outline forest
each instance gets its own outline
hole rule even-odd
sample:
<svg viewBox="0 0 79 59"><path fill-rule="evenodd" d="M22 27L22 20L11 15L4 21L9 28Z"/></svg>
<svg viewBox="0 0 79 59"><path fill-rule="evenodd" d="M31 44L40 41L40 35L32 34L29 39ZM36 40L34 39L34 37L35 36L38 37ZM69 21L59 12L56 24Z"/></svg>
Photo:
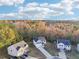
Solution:
<svg viewBox="0 0 79 59"><path fill-rule="evenodd" d="M63 21L65 22L61 21L48 21L44 20L46 21L42 20L44 21L37 20L39 21L25 20L3 20L1 21L0 22L0 48L13 44L19 41L24 40L28 42L31 42L33 37L43 36L47 38L46 39L50 42L53 42L58 39L66 39L71 40L72 44L76 44L79 43L79 25L77 21L71 22L73 21Z"/></svg>

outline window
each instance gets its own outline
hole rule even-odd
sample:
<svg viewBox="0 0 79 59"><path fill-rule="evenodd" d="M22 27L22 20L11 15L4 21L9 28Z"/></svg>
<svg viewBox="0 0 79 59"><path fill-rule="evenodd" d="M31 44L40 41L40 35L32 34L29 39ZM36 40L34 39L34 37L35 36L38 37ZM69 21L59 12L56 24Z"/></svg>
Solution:
<svg viewBox="0 0 79 59"><path fill-rule="evenodd" d="M19 50L20 48L20 46L19 46L15 49Z"/></svg>

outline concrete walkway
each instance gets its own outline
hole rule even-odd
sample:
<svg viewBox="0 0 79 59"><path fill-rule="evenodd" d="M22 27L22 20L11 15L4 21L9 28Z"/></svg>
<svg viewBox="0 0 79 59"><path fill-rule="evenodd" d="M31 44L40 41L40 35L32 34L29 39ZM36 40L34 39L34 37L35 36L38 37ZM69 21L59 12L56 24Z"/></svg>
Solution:
<svg viewBox="0 0 79 59"><path fill-rule="evenodd" d="M30 57L25 58L28 59L39 59L34 57L28 56Z"/></svg>
<svg viewBox="0 0 79 59"><path fill-rule="evenodd" d="M42 44L39 43L39 45L37 42L33 41L33 43L37 49L41 51L46 57L46 59L53 59L54 57L46 51L42 45Z"/></svg>
<svg viewBox="0 0 79 59"><path fill-rule="evenodd" d="M51 56L44 48L40 47L38 49L47 57L51 57Z"/></svg>
<svg viewBox="0 0 79 59"><path fill-rule="evenodd" d="M59 58L63 59L67 59L66 55L64 51L65 50L61 51L58 53L59 57Z"/></svg>

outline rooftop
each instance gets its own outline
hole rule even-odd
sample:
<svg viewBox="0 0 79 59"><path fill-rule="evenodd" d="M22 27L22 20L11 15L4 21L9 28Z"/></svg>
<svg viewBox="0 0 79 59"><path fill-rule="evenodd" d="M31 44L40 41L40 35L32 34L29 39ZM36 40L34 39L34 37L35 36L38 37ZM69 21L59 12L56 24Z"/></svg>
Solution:
<svg viewBox="0 0 79 59"><path fill-rule="evenodd" d="M25 47L23 46L28 45L25 41L21 41L17 43L10 46L14 46L16 49L19 45L19 47Z"/></svg>
<svg viewBox="0 0 79 59"><path fill-rule="evenodd" d="M66 45L70 45L70 40L62 39L57 40L58 43L64 43Z"/></svg>

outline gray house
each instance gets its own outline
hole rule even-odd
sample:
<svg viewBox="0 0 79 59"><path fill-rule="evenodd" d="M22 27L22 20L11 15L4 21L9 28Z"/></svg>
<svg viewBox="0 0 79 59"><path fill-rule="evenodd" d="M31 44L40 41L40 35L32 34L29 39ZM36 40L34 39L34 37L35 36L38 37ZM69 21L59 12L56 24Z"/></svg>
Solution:
<svg viewBox="0 0 79 59"><path fill-rule="evenodd" d="M71 50L71 45L70 40L62 39L58 39L57 42L57 49L60 49Z"/></svg>

